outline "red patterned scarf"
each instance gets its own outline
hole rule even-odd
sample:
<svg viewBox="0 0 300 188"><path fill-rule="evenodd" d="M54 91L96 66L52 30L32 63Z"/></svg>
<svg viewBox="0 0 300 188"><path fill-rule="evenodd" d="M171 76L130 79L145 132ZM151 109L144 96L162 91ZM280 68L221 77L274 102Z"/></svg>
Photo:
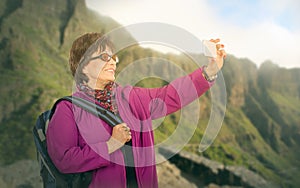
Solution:
<svg viewBox="0 0 300 188"><path fill-rule="evenodd" d="M110 82L105 86L103 90L96 89L96 90L89 87L88 85L84 84L79 84L79 90L94 98L100 103L101 107L102 107L116 114L118 112L116 104L114 100L113 88L115 83L114 82Z"/></svg>

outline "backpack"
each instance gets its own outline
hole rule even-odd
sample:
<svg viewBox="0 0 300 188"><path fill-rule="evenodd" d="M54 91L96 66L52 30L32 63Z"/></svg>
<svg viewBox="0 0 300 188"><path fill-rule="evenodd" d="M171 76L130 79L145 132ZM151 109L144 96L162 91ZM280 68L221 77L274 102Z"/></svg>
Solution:
<svg viewBox="0 0 300 188"><path fill-rule="evenodd" d="M54 113L56 106L60 101L65 100L69 101L76 105L100 118L113 127L118 124L122 123L122 120L117 116L111 112L91 102L78 97L72 96L66 96L57 100L51 109L40 114L33 129L33 135L36 148L37 152L37 159L39 163L40 167L40 174L42 178L44 188L81 188L88 187L91 181L92 177L92 171L80 173L66 174L61 173L55 166L51 160L50 156L48 155L46 141L46 134L49 121Z"/></svg>

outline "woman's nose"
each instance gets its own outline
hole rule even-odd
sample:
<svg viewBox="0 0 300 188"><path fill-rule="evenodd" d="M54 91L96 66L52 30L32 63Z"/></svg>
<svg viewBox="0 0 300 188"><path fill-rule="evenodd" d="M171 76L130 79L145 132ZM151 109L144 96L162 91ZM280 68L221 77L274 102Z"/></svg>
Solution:
<svg viewBox="0 0 300 188"><path fill-rule="evenodd" d="M107 63L111 65L115 65L116 67L116 63L117 64L115 60L114 61L112 57Z"/></svg>

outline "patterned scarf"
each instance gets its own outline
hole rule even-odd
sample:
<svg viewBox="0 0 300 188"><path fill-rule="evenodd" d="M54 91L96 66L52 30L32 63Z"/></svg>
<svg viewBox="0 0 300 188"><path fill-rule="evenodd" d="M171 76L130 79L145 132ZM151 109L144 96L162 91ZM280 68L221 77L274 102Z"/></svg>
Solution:
<svg viewBox="0 0 300 188"><path fill-rule="evenodd" d="M100 104L100 106L116 114L117 114L118 111L114 97L114 95L112 91L115 83L114 82L110 82L105 86L103 90L95 89L90 88L88 85L84 84L79 84L79 90L83 92L97 100Z"/></svg>

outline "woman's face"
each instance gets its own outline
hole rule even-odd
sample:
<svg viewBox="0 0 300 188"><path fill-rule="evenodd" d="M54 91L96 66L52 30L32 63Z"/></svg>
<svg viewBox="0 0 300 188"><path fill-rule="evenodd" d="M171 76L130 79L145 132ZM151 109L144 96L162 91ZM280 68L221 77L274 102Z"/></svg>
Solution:
<svg viewBox="0 0 300 188"><path fill-rule="evenodd" d="M84 67L83 72L88 76L89 80L88 85L89 83L89 86L95 89L104 89L105 85L109 83L110 82L115 80L116 61L115 58L111 58L113 55L111 49L107 47L104 51L100 52L101 51L98 51L92 54L91 59L88 64Z"/></svg>

